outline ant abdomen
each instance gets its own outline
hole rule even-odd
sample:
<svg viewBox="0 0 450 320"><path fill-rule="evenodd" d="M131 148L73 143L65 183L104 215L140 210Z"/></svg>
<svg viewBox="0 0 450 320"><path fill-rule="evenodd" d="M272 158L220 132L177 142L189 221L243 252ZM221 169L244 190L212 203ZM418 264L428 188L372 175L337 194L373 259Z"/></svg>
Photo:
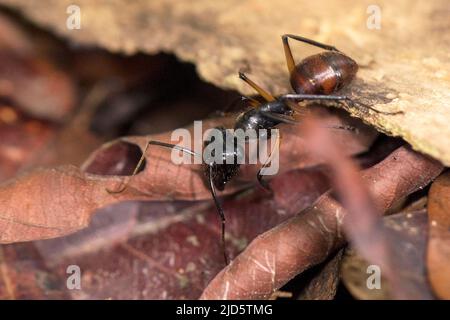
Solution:
<svg viewBox="0 0 450 320"><path fill-rule="evenodd" d="M291 85L295 92L301 94L321 94L328 95L337 91L351 82L358 71L358 65L353 59L337 51L329 51L310 56L301 61L294 69L290 76Z"/></svg>

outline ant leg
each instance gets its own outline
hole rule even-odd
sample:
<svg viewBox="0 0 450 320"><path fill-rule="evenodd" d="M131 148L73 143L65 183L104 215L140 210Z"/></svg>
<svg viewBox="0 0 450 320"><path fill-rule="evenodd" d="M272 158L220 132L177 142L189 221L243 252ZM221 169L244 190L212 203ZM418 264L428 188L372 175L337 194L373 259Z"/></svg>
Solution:
<svg viewBox="0 0 450 320"><path fill-rule="evenodd" d="M274 101L277 100L268 92L262 88L254 82L247 77L244 72L240 71L239 72L239 77L257 91L267 102Z"/></svg>
<svg viewBox="0 0 450 320"><path fill-rule="evenodd" d="M280 97L281 100L295 100L299 101L304 100L352 100L346 96L335 95L331 95L311 94L286 94L281 96Z"/></svg>
<svg viewBox="0 0 450 320"><path fill-rule="evenodd" d="M276 141L275 145L268 158L258 171L257 176L258 181L262 187L271 193L273 193L273 191L265 180L263 180L264 175L263 174L264 169L268 166L268 165L272 160L275 153L276 155L279 151L281 140L281 135L279 132L276 137Z"/></svg>
<svg viewBox="0 0 450 320"><path fill-rule="evenodd" d="M184 152L191 155L196 156L198 155L194 152L186 148L180 147L180 146L162 142L151 140L149 140L146 144L146 145L138 162L138 163L133 171L132 175L129 177L128 181L124 183L122 187L121 187L117 190L111 190L107 188L106 189L107 192L111 194L115 194L123 192L127 187L132 177L136 175L142 165L143 161L144 161L146 152L149 146L152 145L156 145L172 149L176 149Z"/></svg>
<svg viewBox="0 0 450 320"><path fill-rule="evenodd" d="M211 194L215 203L217 210L221 220L221 244L225 262L227 266L229 262L228 257L226 250L225 235L225 216L223 208L218 198L217 197L215 186L212 178L213 170L213 166L209 164L209 181Z"/></svg>
<svg viewBox="0 0 450 320"><path fill-rule="evenodd" d="M302 42L321 48L325 50L334 51L340 52L336 47L319 42L308 38L296 35L290 34L285 34L282 36L283 42L288 42L288 38L290 38L294 40Z"/></svg>
<svg viewBox="0 0 450 320"><path fill-rule="evenodd" d="M346 96L334 95L324 95L304 94L285 94L278 99L283 100L299 100L297 101L306 100L329 100L342 101L346 101L355 106L364 108L370 110L374 111L374 112L386 115L392 115L403 114L403 111L389 112L382 111L374 108L370 106L364 104L360 102L357 102Z"/></svg>
<svg viewBox="0 0 450 320"><path fill-rule="evenodd" d="M261 112L264 116L274 120L289 124L297 124L300 122L288 116L271 112ZM341 130L354 131L352 132L358 133L358 129L352 126L348 125L339 125L335 126L326 126L325 128Z"/></svg>
<svg viewBox="0 0 450 320"><path fill-rule="evenodd" d="M288 40L288 38L306 43L326 50L339 52L339 50L332 46L321 43L307 38L290 34L285 34L282 36L282 40L285 54L288 70L290 74L294 71L296 65L294 60L290 46Z"/></svg>

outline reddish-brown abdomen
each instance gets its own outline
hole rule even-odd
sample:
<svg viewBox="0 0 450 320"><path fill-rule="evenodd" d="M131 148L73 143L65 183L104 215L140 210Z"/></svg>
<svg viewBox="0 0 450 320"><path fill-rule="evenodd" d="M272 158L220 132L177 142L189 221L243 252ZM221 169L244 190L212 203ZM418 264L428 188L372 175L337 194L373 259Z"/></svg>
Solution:
<svg viewBox="0 0 450 320"><path fill-rule="evenodd" d="M297 93L304 94L324 94L328 95L333 93L345 86L352 81L359 67L354 60L339 52L328 51L305 58L299 63L290 77L292 87Z"/></svg>

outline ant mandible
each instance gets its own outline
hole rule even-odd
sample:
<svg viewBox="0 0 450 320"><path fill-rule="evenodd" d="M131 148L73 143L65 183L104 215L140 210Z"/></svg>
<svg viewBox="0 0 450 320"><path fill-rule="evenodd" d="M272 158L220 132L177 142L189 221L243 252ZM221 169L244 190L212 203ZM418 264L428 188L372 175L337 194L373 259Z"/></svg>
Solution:
<svg viewBox="0 0 450 320"><path fill-rule="evenodd" d="M252 108L238 115L234 125L234 130L240 129L245 130L254 129L259 139L259 129L271 129L282 123L291 124L298 123L294 116L295 108L288 103L289 101L318 100L345 101L353 104L355 102L345 95L334 95L338 91L348 85L354 78L358 69L357 63L334 47L304 37L288 34L284 34L282 39L287 65L290 76L290 83L296 94L286 94L276 98L247 77L243 72L239 72L239 77L258 92L258 94L266 101L262 103L252 98L243 97ZM240 165L237 161L230 163L225 160L232 158L236 160L240 154L241 146L235 145L233 150L229 151L224 149L220 156L223 160L220 164L213 161L203 162L204 175L221 220L221 242L225 263L228 264L225 242L225 216L223 208L217 196L216 190L222 191L230 180L238 174ZM288 39L300 41L327 50L324 52L309 56L296 65L289 44ZM178 150L193 156L202 156L189 149L177 145L151 140L146 145L141 157L130 178L137 174L145 158L146 151L150 145L155 145ZM262 171L270 161L271 155L268 159L260 168L257 175L259 182L265 187L262 178ZM124 191L129 181L116 191L106 190L111 193L120 193ZM379 113L393 114L376 110L368 106L358 103L362 107L367 108ZM224 137L227 133L227 128L217 127ZM279 148L280 141L279 134L274 148ZM204 148L212 142L204 140ZM349 129L344 127L340 129Z"/></svg>

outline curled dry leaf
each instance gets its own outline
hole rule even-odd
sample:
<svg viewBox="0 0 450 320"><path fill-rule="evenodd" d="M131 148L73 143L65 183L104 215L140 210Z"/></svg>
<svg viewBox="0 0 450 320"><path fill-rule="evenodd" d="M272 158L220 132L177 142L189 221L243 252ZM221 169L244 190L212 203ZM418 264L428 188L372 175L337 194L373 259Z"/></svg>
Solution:
<svg viewBox="0 0 450 320"><path fill-rule="evenodd" d="M445 299L450 299L450 172L447 171L438 178L432 185L429 194L428 208L429 220L429 238L427 254L428 275L435 294L440 298Z"/></svg>
<svg viewBox="0 0 450 320"><path fill-rule="evenodd" d="M280 225L261 235L250 244L244 252L214 278L202 294L202 299L256 299L267 298L276 290L302 271L325 260L328 255L345 244L345 240L342 228L342 222L345 216L345 210L329 195L324 195L310 208ZM364 182L376 200L377 208L383 212L397 200L422 187L439 174L442 169L442 165L435 161L414 152L407 148L401 147L380 163L362 173Z"/></svg>
<svg viewBox="0 0 450 320"><path fill-rule="evenodd" d="M0 190L0 202L2 209L0 217L0 243L7 243L43 239L61 236L78 230L87 226L92 213L104 199L101 195L102 183L85 176L75 166L62 166L55 169L37 169L29 173L20 176L1 185Z"/></svg>

